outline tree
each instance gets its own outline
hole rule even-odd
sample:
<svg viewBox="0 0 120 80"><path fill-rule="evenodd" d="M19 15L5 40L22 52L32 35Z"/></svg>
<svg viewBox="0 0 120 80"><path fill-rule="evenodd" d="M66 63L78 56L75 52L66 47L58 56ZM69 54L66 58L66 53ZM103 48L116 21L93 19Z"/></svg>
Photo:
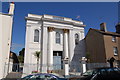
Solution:
<svg viewBox="0 0 120 80"><path fill-rule="evenodd" d="M25 48L21 48L23 49L19 52L19 56L20 55L24 57Z"/></svg>
<svg viewBox="0 0 120 80"><path fill-rule="evenodd" d="M34 54L34 55L37 59L37 70L38 72L38 68L39 60L41 52L40 51L36 51Z"/></svg>
<svg viewBox="0 0 120 80"><path fill-rule="evenodd" d="M88 51L86 54L87 62L90 62L90 53Z"/></svg>
<svg viewBox="0 0 120 80"><path fill-rule="evenodd" d="M18 58L18 59L20 63L24 63L24 57L19 55Z"/></svg>
<svg viewBox="0 0 120 80"><path fill-rule="evenodd" d="M18 59L20 63L24 63L24 56L25 48L22 48L21 52L20 50L19 53Z"/></svg>

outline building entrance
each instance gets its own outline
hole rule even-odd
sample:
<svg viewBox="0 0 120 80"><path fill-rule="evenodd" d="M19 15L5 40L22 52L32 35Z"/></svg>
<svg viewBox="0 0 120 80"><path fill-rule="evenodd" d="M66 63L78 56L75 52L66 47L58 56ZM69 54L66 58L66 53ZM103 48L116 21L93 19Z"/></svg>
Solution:
<svg viewBox="0 0 120 80"><path fill-rule="evenodd" d="M53 66L54 70L59 70L63 68L63 66L62 63L63 65L62 58L62 51L53 51Z"/></svg>

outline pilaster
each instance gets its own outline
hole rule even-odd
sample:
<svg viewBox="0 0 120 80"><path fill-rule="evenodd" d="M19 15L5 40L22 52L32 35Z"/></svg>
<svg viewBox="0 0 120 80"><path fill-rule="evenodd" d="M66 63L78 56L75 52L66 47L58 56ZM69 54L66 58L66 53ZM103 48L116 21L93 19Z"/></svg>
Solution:
<svg viewBox="0 0 120 80"><path fill-rule="evenodd" d="M48 33L47 27L43 26L42 25L41 36L41 67L39 68L41 68L40 72L45 73L47 73L47 38L48 36L47 31Z"/></svg>

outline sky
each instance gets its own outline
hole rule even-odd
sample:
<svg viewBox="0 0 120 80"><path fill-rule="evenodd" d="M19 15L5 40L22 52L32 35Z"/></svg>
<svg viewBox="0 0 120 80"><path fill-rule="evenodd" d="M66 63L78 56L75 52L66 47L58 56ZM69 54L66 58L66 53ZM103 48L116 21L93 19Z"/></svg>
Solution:
<svg viewBox="0 0 120 80"><path fill-rule="evenodd" d="M18 54L21 49L25 47L25 37L26 23L25 18L28 14L29 13L34 14L41 15L45 14L58 16L72 18L74 20L83 21L86 26L85 29L85 36L90 28L100 29L99 28L100 23L105 22L107 25L107 30L113 32L115 32L115 26L118 22L118 2L15 2L15 10L14 19L12 35L12 51ZM2 12L4 13L8 13L9 3L7 2L2 2Z"/></svg>

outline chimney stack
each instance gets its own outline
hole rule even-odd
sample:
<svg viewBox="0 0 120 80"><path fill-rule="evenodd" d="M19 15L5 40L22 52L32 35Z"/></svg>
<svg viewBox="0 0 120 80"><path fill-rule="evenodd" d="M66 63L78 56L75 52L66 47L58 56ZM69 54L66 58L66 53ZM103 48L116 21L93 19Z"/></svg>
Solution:
<svg viewBox="0 0 120 80"><path fill-rule="evenodd" d="M14 14L14 2L12 2L10 3L9 14L12 15Z"/></svg>
<svg viewBox="0 0 120 80"><path fill-rule="evenodd" d="M100 26L100 30L106 32L107 32L106 23L101 23Z"/></svg>
<svg viewBox="0 0 120 80"><path fill-rule="evenodd" d="M120 24L119 22L116 26L116 33L120 34Z"/></svg>

